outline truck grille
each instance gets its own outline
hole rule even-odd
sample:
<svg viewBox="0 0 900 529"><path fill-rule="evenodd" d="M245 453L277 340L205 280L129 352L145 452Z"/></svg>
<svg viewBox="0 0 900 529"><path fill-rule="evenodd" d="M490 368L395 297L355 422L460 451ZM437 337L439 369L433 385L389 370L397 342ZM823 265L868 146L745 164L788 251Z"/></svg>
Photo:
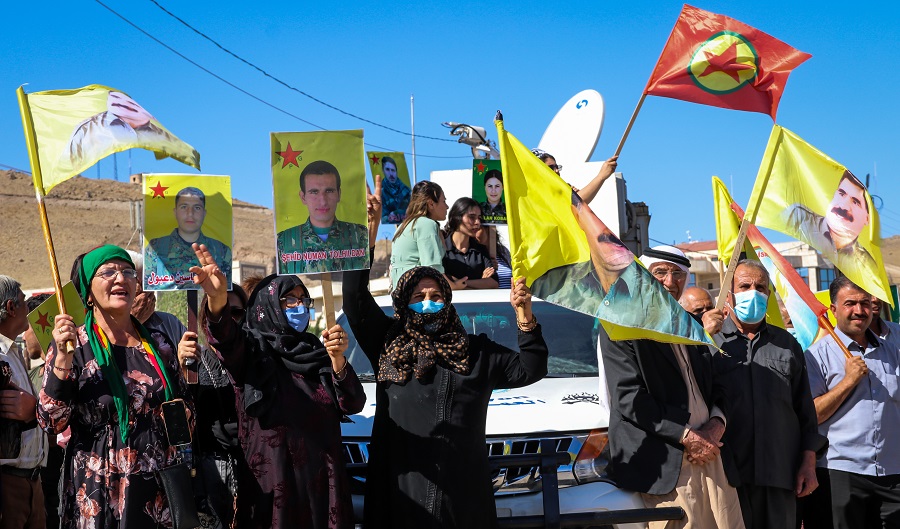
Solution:
<svg viewBox="0 0 900 529"><path fill-rule="evenodd" d="M495 494L513 494L541 491L540 468L536 466L530 467L501 467L493 469L491 477ZM488 456L535 454L540 453L540 438L521 438L491 439L487 441ZM575 485L575 480L572 471L572 464L586 437L583 435L571 436L547 437L554 440L557 452L568 452L570 456L570 464L558 466L557 473L560 488ZM358 468L368 462L368 441L344 441L343 446L344 461L350 469ZM363 480L359 473L351 470L351 475L358 480Z"/></svg>

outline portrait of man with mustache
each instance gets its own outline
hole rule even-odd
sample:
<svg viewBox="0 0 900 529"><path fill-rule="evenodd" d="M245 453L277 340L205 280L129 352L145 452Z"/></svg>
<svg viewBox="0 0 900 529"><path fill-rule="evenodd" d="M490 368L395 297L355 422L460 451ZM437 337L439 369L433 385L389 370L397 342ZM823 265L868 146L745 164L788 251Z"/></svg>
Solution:
<svg viewBox="0 0 900 529"><path fill-rule="evenodd" d="M851 172L845 170L824 216L811 211L805 204L795 204L786 210L786 222L787 233L816 248L839 269L843 270L847 267L874 271L877 263L869 252L859 244L859 235L870 222L869 204L865 187Z"/></svg>

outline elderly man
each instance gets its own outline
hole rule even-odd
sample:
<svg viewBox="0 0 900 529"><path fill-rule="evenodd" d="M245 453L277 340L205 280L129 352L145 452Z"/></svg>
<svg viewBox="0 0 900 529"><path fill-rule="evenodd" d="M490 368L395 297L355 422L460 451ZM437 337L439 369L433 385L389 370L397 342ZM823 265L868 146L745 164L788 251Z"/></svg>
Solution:
<svg viewBox="0 0 900 529"><path fill-rule="evenodd" d="M8 276L0 275L0 361L5 362L10 366L12 374L10 386L0 390L0 422L17 421L22 427L18 458L0 459L0 503L2 510L0 529L18 529L44 527L46 522L44 498L40 477L41 470L47 463L47 441L45 433L37 428L36 413L37 402L22 355L11 348L16 337L28 329L28 309L24 295L18 282Z"/></svg>
<svg viewBox="0 0 900 529"><path fill-rule="evenodd" d="M726 428L723 414L714 403L711 356L705 347L661 343L649 340L611 341L601 326L599 339L611 402L608 474L621 488L641 492L647 507L681 506L687 514L683 520L653 523L651 527L706 527L743 528L738 493L728 482L737 482L728 478L720 449L727 454L728 447L719 442ZM675 299L682 297L690 263L681 250L670 246L659 246L645 252L640 260Z"/></svg>
<svg viewBox="0 0 900 529"><path fill-rule="evenodd" d="M308 209L309 215L305 223L279 232L277 238L278 273L283 274L301 274L360 269L368 266L367 226L343 221L336 218L336 211L341 199L341 178L338 169L330 162L319 160L308 164L301 172L299 178L301 203Z"/></svg>
<svg viewBox="0 0 900 529"><path fill-rule="evenodd" d="M872 296L845 277L838 277L830 285L831 309L837 320L836 335L853 356L847 359L835 339L827 335L806 350L806 361L821 434L828 436L830 442L826 458L819 460L819 465L827 467L831 486L832 510L835 528L900 527L900 444L896 441L900 428L900 352L895 340L880 338L869 329L873 315Z"/></svg>
<svg viewBox="0 0 900 529"><path fill-rule="evenodd" d="M684 292L679 300L679 304L698 321L702 323L702 316L715 308L715 303L712 297L708 291L700 287L693 286L685 288Z"/></svg>
<svg viewBox="0 0 900 529"><path fill-rule="evenodd" d="M715 386L723 396L730 425L722 440L730 447L740 478L739 494L746 528L784 528L793 526L796 518L797 498L808 496L818 485L815 470L816 453L826 448L827 440L817 432L816 417L802 350L794 337L783 329L765 323L770 280L767 270L759 261L741 260L735 270L729 300L733 308L713 340L725 354L714 354Z"/></svg>

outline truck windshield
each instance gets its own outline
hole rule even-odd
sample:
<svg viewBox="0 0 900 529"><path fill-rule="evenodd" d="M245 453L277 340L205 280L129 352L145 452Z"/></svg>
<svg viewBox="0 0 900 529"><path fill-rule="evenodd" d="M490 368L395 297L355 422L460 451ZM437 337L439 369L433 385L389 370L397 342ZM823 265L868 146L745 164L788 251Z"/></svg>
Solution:
<svg viewBox="0 0 900 529"><path fill-rule="evenodd" d="M548 303L536 301L533 305L533 310L541 326L549 350L548 377L570 376L598 376L597 351L597 328L599 321L590 316ZM491 339L513 350L518 350L516 321L513 309L508 302L488 302L484 303L454 303L463 325L470 334L485 334ZM357 344L345 316L341 315L337 320L349 334L349 346L345 355L359 375L373 374L370 363ZM382 307L388 315L393 315L391 307Z"/></svg>

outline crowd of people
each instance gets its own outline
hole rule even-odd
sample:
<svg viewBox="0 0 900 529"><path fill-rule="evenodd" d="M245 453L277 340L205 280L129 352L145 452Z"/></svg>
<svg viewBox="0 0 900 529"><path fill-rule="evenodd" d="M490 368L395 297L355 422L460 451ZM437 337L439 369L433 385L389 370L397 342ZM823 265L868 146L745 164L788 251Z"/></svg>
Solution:
<svg viewBox="0 0 900 529"><path fill-rule="evenodd" d="M348 333L340 324L312 334L313 299L298 275L270 275L231 285L208 246L194 243L192 277L205 295L199 306L199 337L172 315L155 310L155 294L141 290L141 259L121 248L105 244L77 257L70 276L87 310L83 326L66 314L55 317L50 348L43 350L26 318L47 296L26 297L15 279L0 275L0 371L5 377L0 395L0 528L154 528L158 527L349 528L354 524L350 479L344 467L340 424L367 406L363 385L347 359ZM767 270L755 260L740 261L728 289L728 310L716 309L707 290L687 286L690 262L679 248L658 245L639 257L650 273L714 339L716 347L664 343L643 339L614 342L600 325L598 342L611 403L606 475L621 488L639 493L647 507L678 506L686 511L683 519L651 523L652 527L790 528L900 526L900 456L889 438L900 426L900 326L880 318L878 300L842 276L833 281L830 292L839 341L827 335L804 352L790 332L765 322L770 280ZM364 525L373 528L497 527L485 436L486 413L492 390L525 386L546 376L548 353L524 278L513 278L510 251L481 220L484 205L465 197L448 207L443 190L433 182L418 182L411 191L407 211L388 213L398 224L390 266L394 315L386 316L369 291L367 269L343 272L343 308L351 331L373 367L376 382L375 409L365 486ZM519 331L517 352L464 329L452 302L456 289L508 288ZM378 178L375 191L367 196L369 240L374 243L384 212ZM586 187L572 190L588 203L617 167L613 156ZM177 488L179 468L194 469L188 490ZM535 152L554 172L562 171L551 154ZM13 341L24 333L25 351L17 352ZM193 369L197 383L185 378Z"/></svg>

